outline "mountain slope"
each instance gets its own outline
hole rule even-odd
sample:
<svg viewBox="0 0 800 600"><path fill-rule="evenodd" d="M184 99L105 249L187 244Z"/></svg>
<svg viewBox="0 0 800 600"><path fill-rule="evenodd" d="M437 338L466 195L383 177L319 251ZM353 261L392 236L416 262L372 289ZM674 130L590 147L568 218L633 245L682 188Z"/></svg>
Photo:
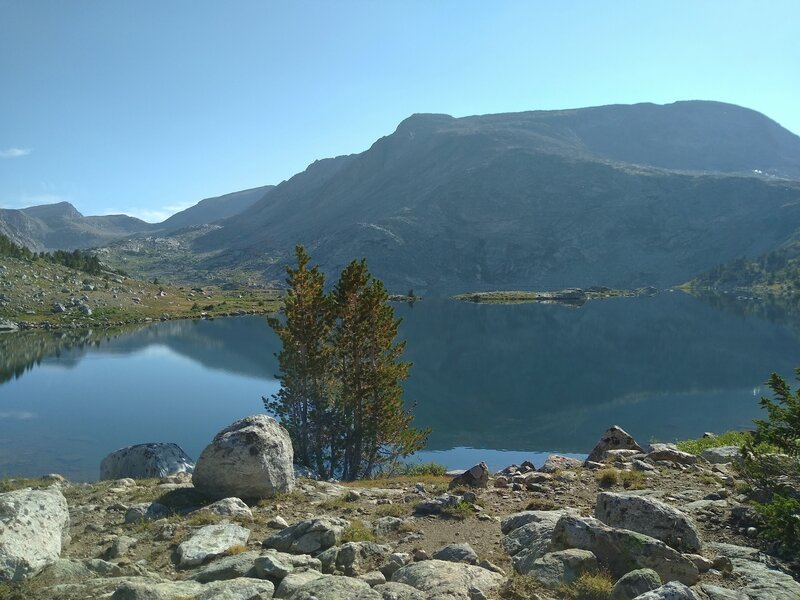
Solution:
<svg viewBox="0 0 800 600"><path fill-rule="evenodd" d="M206 263L211 268L255 259L268 280L279 281L294 244L307 244L314 259L333 274L354 257L366 256L374 272L396 290L411 286L424 290L463 291L468 289L543 288L598 284L617 286L673 285L728 259L763 253L783 242L800 223L800 183L789 179L753 175L755 170L785 177L800 176L800 139L756 112L720 103L684 102L666 106L638 105L455 118L444 115L415 115L361 154L320 161L272 190L268 197L194 241L196 251L215 254Z"/></svg>
<svg viewBox="0 0 800 600"><path fill-rule="evenodd" d="M166 233L173 232L188 227L212 223L235 215L242 212L264 197L274 186L268 185L202 200L195 205L173 215L161 223L156 225L157 231Z"/></svg>
<svg viewBox="0 0 800 600"><path fill-rule="evenodd" d="M63 250L71 250L101 245L114 239L149 230L152 226L144 221L125 215L113 215L85 217L67 201L55 204L38 206L18 210L10 209L0 209L0 231L16 242L36 251Z"/></svg>

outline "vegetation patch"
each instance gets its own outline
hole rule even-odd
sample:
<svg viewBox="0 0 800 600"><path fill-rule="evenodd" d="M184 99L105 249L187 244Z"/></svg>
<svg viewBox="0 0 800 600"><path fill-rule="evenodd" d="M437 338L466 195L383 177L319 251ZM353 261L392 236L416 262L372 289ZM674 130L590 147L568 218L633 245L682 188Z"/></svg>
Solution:
<svg viewBox="0 0 800 600"><path fill-rule="evenodd" d="M359 520L353 520L350 524L344 531L342 535L342 542L376 541L377 539L373 531L363 522Z"/></svg>
<svg viewBox="0 0 800 600"><path fill-rule="evenodd" d="M615 468L608 468L600 469L595 475L596 480L601 487L611 487L618 484L620 479L620 472Z"/></svg>
<svg viewBox="0 0 800 600"><path fill-rule="evenodd" d="M442 514L449 518L460 520L464 520L472 516L476 513L474 506L471 503L461 500L456 505L447 507L442 510Z"/></svg>
<svg viewBox="0 0 800 600"><path fill-rule="evenodd" d="M614 580L608 573L602 572L584 573L577 580L570 584L562 587L559 591L559 596L567 600L610 600L614 584Z"/></svg>
<svg viewBox="0 0 800 600"><path fill-rule="evenodd" d="M725 446L732 446L743 447L752 437L751 432L743 431L729 431L717 436L677 441L676 446L682 451L696 455L700 454L705 450L711 448Z"/></svg>

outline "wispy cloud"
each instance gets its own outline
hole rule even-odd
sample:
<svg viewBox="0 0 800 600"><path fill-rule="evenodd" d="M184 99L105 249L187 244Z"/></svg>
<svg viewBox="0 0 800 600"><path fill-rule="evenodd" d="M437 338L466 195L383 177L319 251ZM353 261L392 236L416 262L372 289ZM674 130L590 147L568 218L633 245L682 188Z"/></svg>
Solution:
<svg viewBox="0 0 800 600"><path fill-rule="evenodd" d="M153 208L140 208L116 209L106 209L100 214L123 214L137 218L150 223L160 223L176 213L186 209L194 205L190 203L182 204L169 205Z"/></svg>
<svg viewBox="0 0 800 600"><path fill-rule="evenodd" d="M32 419L37 418L37 414L32 412L26 411L9 411L7 412L0 412L0 419L28 420Z"/></svg>
<svg viewBox="0 0 800 600"><path fill-rule="evenodd" d="M32 153L32 149L28 149L12 147L4 150L0 150L0 158L17 158L21 157L26 156Z"/></svg>

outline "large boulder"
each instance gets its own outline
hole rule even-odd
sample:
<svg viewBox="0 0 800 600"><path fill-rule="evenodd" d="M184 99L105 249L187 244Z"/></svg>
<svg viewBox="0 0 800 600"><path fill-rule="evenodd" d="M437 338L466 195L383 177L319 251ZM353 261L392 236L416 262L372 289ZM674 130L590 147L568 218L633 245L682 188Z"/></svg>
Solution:
<svg viewBox="0 0 800 600"><path fill-rule="evenodd" d="M196 489L207 496L221 498L233 496L241 498L267 498L290 491L294 485L293 451L288 432L273 419L265 415L255 415L241 419L217 434L211 444L204 449L197 462L192 479Z"/></svg>
<svg viewBox="0 0 800 600"><path fill-rule="evenodd" d="M210 559L227 553L231 548L246 546L251 531L236 524L222 523L203 527L196 531L190 538L179 545L177 551L180 566L184 567L198 565Z"/></svg>
<svg viewBox="0 0 800 600"><path fill-rule="evenodd" d="M551 551L552 537L557 523L563 514L571 514L572 508L559 511L527 511L511 515L501 522L501 531L508 531L507 535L500 539L500 543L505 552L512 557L512 563L516 571L521 573L529 571L536 560Z"/></svg>
<svg viewBox="0 0 800 600"><path fill-rule="evenodd" d="M159 478L180 473L192 473L194 465L191 459L176 443L146 443L126 447L115 451L106 456L101 462L100 469L100 480L109 480L127 478L139 479L144 478Z"/></svg>
<svg viewBox="0 0 800 600"><path fill-rule="evenodd" d="M63 547L69 540L69 514L66 500L61 492L56 487L42 490L23 489L0 494L0 581L16 582L35 576L46 567L58 561Z"/></svg>
<svg viewBox="0 0 800 600"><path fill-rule="evenodd" d="M324 575L303 585L289 596L290 600L382 600L381 594L372 590L368 583L356 578L328 575Z"/></svg>
<svg viewBox="0 0 800 600"><path fill-rule="evenodd" d="M271 548L283 552L298 554L308 554L320 552L340 543L343 532L351 524L347 520L333 517L323 516L301 521L274 534L263 542L264 548Z"/></svg>
<svg viewBox="0 0 800 600"><path fill-rule="evenodd" d="M446 598L450 600L470 600L474 598L489 597L491 593L499 589L505 578L501 575L478 566L437 560L427 560L413 563L401 568L392 575L392 581L406 584L423 592L429 598Z"/></svg>
<svg viewBox="0 0 800 600"><path fill-rule="evenodd" d="M700 455L702 458L713 464L722 464L731 463L742 464L744 460L742 454L741 448L737 446L722 446L720 447L708 448L702 451Z"/></svg>
<svg viewBox="0 0 800 600"><path fill-rule="evenodd" d="M279 584L275 591L274 598L288 598L303 586L308 583L324 576L321 572L311 569L306 570L299 570L291 572L281 579Z"/></svg>
<svg viewBox="0 0 800 600"><path fill-rule="evenodd" d="M645 452L637 443L632 436L616 425L608 429L601 438L587 458L587 462L602 462L606 457L607 452L611 450L635 450L639 452Z"/></svg>
<svg viewBox="0 0 800 600"><path fill-rule="evenodd" d="M570 584L579 578L582 574L596 572L598 568L597 560L592 552L578 549L569 549L546 554L535 560L524 574L531 576L548 588L556 588L564 584Z"/></svg>
<svg viewBox="0 0 800 600"><path fill-rule="evenodd" d="M636 597L635 600L700 600L696 594L689 588L685 585L679 582L670 582L658 588L644 593Z"/></svg>
<svg viewBox="0 0 800 600"><path fill-rule="evenodd" d="M477 564L479 559L477 554L473 548L467 543L452 543L441 548L433 553L433 558L444 561L465 563L470 564Z"/></svg>
<svg viewBox="0 0 800 600"><path fill-rule="evenodd" d="M553 473L559 471L573 469L581 467L583 463L583 461L577 459L556 454L550 454L547 458L539 470L540 472L549 473Z"/></svg>
<svg viewBox="0 0 800 600"><path fill-rule="evenodd" d="M650 445L650 449L645 458L655 462L664 461L687 465L695 464L698 459L695 455L679 450L675 444L661 443L655 443Z"/></svg>
<svg viewBox="0 0 800 600"><path fill-rule="evenodd" d="M660 540L677 550L696 552L701 548L700 534L689 517L677 509L653 498L630 494L603 492L597 495L595 517L610 526L635 531Z"/></svg>
<svg viewBox="0 0 800 600"><path fill-rule="evenodd" d="M481 462L462 473L454 477L449 484L450 489L457 487L464 486L479 488L484 488L488 487L489 473L488 465L484 462Z"/></svg>
<svg viewBox="0 0 800 600"><path fill-rule="evenodd" d="M651 568L666 582L676 580L689 585L696 583L699 576L699 570L691 560L661 541L646 535L629 530L610 527L596 519L565 515L559 519L553 534L552 545L553 550L573 548L588 550L594 553L600 565L609 571L614 577L619 577L633 570L641 568Z"/></svg>
<svg viewBox="0 0 800 600"><path fill-rule="evenodd" d="M631 600L639 595L658 588L662 585L661 579L656 572L651 569L638 569L628 573L617 580L613 587L610 600Z"/></svg>
<svg viewBox="0 0 800 600"><path fill-rule="evenodd" d="M297 570L308 570L321 571L322 565L320 559L303 554L296 555L272 550L265 550L254 562L254 569L257 577L279 580L283 578Z"/></svg>

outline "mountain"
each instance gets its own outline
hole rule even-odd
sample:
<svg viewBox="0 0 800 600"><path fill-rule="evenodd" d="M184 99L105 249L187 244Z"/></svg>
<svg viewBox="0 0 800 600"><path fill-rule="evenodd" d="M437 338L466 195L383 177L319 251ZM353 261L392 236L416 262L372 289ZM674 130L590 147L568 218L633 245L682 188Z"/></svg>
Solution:
<svg viewBox="0 0 800 600"><path fill-rule="evenodd" d="M236 215L263 198L275 186L264 186L216 197L204 199L195 205L170 217L161 223L153 224L125 215L83 216L72 204L65 202L19 209L0 209L0 232L16 243L35 251L69 250L91 248L105 245L134 236L149 235L167 235L185 228L207 224Z"/></svg>
<svg viewBox="0 0 800 600"><path fill-rule="evenodd" d="M161 223L156 225L157 230L161 232L172 232L189 227L212 223L235 215L245 210L264 197L276 186L268 185L202 200L195 205L173 215Z"/></svg>
<svg viewBox="0 0 800 600"><path fill-rule="evenodd" d="M210 271L246 261L269 281L280 282L295 245L303 242L326 271L335 275L351 258L365 256L373 272L393 289L448 292L478 289L547 289L598 284L620 287L674 285L729 259L761 254L783 243L800 224L800 138L756 111L717 102L688 101L665 105L644 104L452 118L446 115L413 115L363 153L320 161L270 191L270 195L191 242Z"/></svg>
<svg viewBox="0 0 800 600"><path fill-rule="evenodd" d="M84 216L67 202L38 206L22 209L0 209L0 231L16 242L36 251L42 251L59 249L68 250L98 246L115 239L149 230L152 226L144 221L126 215Z"/></svg>

